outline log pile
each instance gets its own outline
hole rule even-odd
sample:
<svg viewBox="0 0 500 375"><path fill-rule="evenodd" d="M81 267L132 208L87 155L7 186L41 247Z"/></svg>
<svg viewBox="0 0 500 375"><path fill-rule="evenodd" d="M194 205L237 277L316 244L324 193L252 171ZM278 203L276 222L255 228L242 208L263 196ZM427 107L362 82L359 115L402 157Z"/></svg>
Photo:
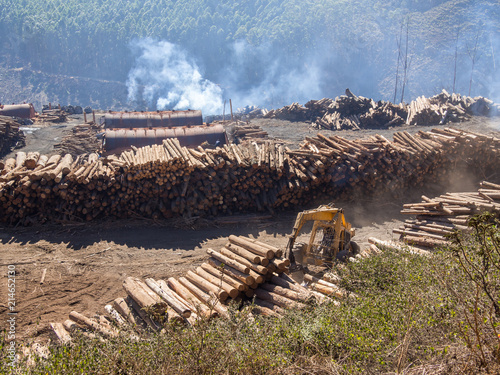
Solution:
<svg viewBox="0 0 500 375"><path fill-rule="evenodd" d="M41 124L49 122L55 123L59 123L66 122L67 120L67 116L68 114L61 109L51 109L49 110L45 110L41 113L37 114L38 115L34 118L34 122L37 124Z"/></svg>
<svg viewBox="0 0 500 375"><path fill-rule="evenodd" d="M101 147L101 142L98 140L97 135L101 128L93 123L79 125L75 126L71 129L71 134L64 137L60 143L54 145L55 151L61 155L70 154L74 157L87 153L96 153L100 151Z"/></svg>
<svg viewBox="0 0 500 375"><path fill-rule="evenodd" d="M241 142L246 141L254 141L257 137L259 141L264 138L267 138L269 134L265 131L258 125L238 125L234 127L234 134L237 139Z"/></svg>
<svg viewBox="0 0 500 375"><path fill-rule="evenodd" d="M447 106L449 111L456 114L459 121L461 117L466 120L468 115L495 116L500 114L500 105L487 98L481 97L469 97L454 93L450 95L445 89L439 94L434 96L429 99L430 103L442 106ZM464 110L466 114L463 113Z"/></svg>
<svg viewBox="0 0 500 375"><path fill-rule="evenodd" d="M296 103L268 112L264 118L276 118L289 121L312 121L315 128L332 130L383 129L405 125L433 125L465 121L473 115L491 116L500 114L500 106L487 99L479 96L475 98L448 93L444 90L438 95L428 98L422 96L407 104L395 104L383 101L374 102L374 100L354 95L347 89L346 94L338 97L334 100L326 98L319 100L311 100L303 107Z"/></svg>
<svg viewBox="0 0 500 375"><path fill-rule="evenodd" d="M310 114L308 108L303 106L298 103L293 103L289 105L275 110L271 110L264 115L264 118L271 118L285 120L295 122L304 122L310 120L311 115Z"/></svg>
<svg viewBox="0 0 500 375"><path fill-rule="evenodd" d="M458 229L466 231L470 228L467 227L468 220L472 215L487 211L500 214L500 185L484 181L480 183L481 188L476 192L448 193L442 195L431 199L422 195L422 202L418 203L405 204L401 213L404 214L415 216L415 219L408 219L402 227L393 231L401 236L401 240L409 244L430 248L449 244L449 239L446 237Z"/></svg>
<svg viewBox="0 0 500 375"><path fill-rule="evenodd" d="M241 121L237 121L225 127L229 140L235 143L241 143L246 141L262 143L266 139L268 138L268 133L261 128L260 126L256 125L251 125L248 123Z"/></svg>
<svg viewBox="0 0 500 375"><path fill-rule="evenodd" d="M408 116L407 114L406 124L411 125L423 125L444 124L450 122L460 122L468 120L473 115L485 114L494 115L494 112L486 112L484 104L488 102L493 103L493 102L481 97L473 98L454 94L450 95L444 90L439 94L431 98L419 97L410 103L407 108Z"/></svg>
<svg viewBox="0 0 500 375"><path fill-rule="evenodd" d="M182 147L176 139L165 140L162 145L155 145L123 152L120 156L99 158L97 154L81 155L75 158L70 154L50 156L31 155L27 164L28 155L21 153L0 163L0 220L11 225L20 224L42 223L48 220L61 221L84 221L107 216L161 219L160 218L204 216L261 211L272 213L276 210L306 204L324 195L334 199L349 199L359 193L370 194L396 193L410 187L421 186L446 175L450 163L474 166L473 171L479 172L477 165L484 169L481 173L496 173L500 154L500 139L446 128L411 134L404 132L395 133L393 143L380 135L361 140L348 140L338 136L327 137L319 134L315 137L307 137L298 151L267 141L262 144L227 145L213 149L189 149Z"/></svg>
<svg viewBox="0 0 500 375"><path fill-rule="evenodd" d="M0 156L10 153L13 149L20 148L25 146L25 136L23 132L19 129L21 124L17 121L11 117L5 116L0 116Z"/></svg>
<svg viewBox="0 0 500 375"><path fill-rule="evenodd" d="M74 311L69 314L69 319L62 324L52 323L51 328L60 342L70 342L72 331L81 330L87 335L95 333L106 338L117 336L119 328L129 326L139 330L160 331L166 322L175 322L194 326L198 320L217 317L229 318L229 305L232 300L240 305L240 309L246 309L250 303L251 314L279 317L289 308L302 308L309 302L323 303L331 297L341 299L348 297L347 292L331 282L317 279L309 275L305 275L305 281L309 284L309 288L300 285L287 275L289 260L281 258L283 251L275 247L248 237L231 235L225 246L217 251L208 248L209 259L195 270L187 272L184 276L158 280L148 278L144 280L129 277L122 283L127 296L117 298L110 304L105 306L106 314L91 319Z"/></svg>

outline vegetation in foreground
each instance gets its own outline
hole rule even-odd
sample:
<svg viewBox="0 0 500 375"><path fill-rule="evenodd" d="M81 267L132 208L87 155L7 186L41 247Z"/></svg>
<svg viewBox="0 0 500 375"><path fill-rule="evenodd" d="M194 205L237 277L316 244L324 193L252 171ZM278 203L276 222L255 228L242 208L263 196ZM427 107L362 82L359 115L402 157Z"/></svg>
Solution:
<svg viewBox="0 0 500 375"><path fill-rule="evenodd" d="M458 233L454 237L454 245L430 257L385 251L382 255L364 259L338 270L343 277L343 286L357 295L336 306L332 303L309 307L306 311L289 311L283 319L259 317L248 319L248 314L235 312L230 320L217 319L203 322L193 329L167 325L164 332L140 341L123 338L108 341L92 340L83 337L66 346L54 346L48 359L36 359L34 364L20 363L15 372L25 374L218 374L316 374L391 373L406 374L429 373L446 374L469 373L498 373L500 369L500 222L488 214L470 219L472 234L467 237ZM2 373L9 373L5 353L5 336L1 342Z"/></svg>

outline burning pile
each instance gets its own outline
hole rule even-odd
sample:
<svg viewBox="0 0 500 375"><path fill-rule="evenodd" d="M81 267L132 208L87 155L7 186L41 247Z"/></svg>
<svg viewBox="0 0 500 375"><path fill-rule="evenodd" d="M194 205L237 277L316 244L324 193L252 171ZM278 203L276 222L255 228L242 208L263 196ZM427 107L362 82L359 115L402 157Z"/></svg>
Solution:
<svg viewBox="0 0 500 375"><path fill-rule="evenodd" d="M473 98L456 94L450 94L443 90L440 94L430 98L420 97L408 104L401 104L397 105L382 101L376 102L371 99L356 96L347 89L345 95L338 97L334 100L325 98L320 100L312 100L302 106L297 103L269 112L263 117L270 118L276 118L291 121L311 121L314 127L320 129L338 130L349 129L383 129L405 125L434 125L467 120L473 115L479 115L488 116L500 114L499 106L488 99L481 97Z"/></svg>
<svg viewBox="0 0 500 375"><path fill-rule="evenodd" d="M260 144L225 145L214 149L190 149L181 146L176 139L167 139L160 145L154 145L123 152L120 156L99 158L97 154L81 155L74 159L71 154L50 156L19 153L16 159L8 159L1 165L0 184L0 219L9 224L27 224L52 220L58 221L91 220L104 216L154 218L188 217L255 211L270 211L305 204L323 195L333 198L349 199L356 193L368 194L395 193L408 187L421 186L428 181L435 181L450 171L450 163L469 165L477 172L480 166L485 174L497 173L500 156L500 139L448 128L422 132L412 135L406 132L395 133L393 143L379 134L363 140L349 140L336 136L328 137L320 135L306 139L299 150L294 151L270 141Z"/></svg>

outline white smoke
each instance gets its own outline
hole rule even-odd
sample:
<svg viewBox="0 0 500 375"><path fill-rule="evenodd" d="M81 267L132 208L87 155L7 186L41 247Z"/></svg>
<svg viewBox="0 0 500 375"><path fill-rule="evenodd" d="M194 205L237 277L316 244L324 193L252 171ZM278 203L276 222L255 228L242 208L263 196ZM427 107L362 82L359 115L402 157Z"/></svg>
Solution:
<svg viewBox="0 0 500 375"><path fill-rule="evenodd" d="M219 86L203 77L196 63L189 60L187 54L178 46L167 41L161 41L148 38L132 42L131 47L134 53L138 55L134 66L129 73L127 82L128 92L128 99L132 101L144 99L149 105L155 106L157 110L172 109L180 110L187 109L201 109L204 115L217 114L222 112L222 90Z"/></svg>
<svg viewBox="0 0 500 375"><path fill-rule="evenodd" d="M243 40L238 40L231 45L231 56L228 64L222 72L220 80L227 89L225 94L233 99L233 103L239 106L254 105L275 108L295 102L303 103L314 98L320 98L324 94L321 86L323 73L323 59L319 56L308 56L308 58L297 58L292 61L283 58L275 53L270 45L264 45L254 46ZM258 80L247 78L247 71L261 66Z"/></svg>

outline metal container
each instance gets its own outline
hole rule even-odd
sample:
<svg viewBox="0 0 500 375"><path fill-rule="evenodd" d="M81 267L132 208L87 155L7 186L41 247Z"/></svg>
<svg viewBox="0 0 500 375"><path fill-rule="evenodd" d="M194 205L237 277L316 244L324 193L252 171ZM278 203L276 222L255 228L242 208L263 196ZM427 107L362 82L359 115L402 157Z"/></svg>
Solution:
<svg viewBox="0 0 500 375"><path fill-rule="evenodd" d="M137 128L162 128L186 126L203 125L202 110L190 110L186 111L168 111L146 112L111 112L104 115L104 127L107 129L126 128L130 129Z"/></svg>
<svg viewBox="0 0 500 375"><path fill-rule="evenodd" d="M28 119L34 118L36 114L34 107L31 103L30 104L6 105L0 105L0 115L7 116L22 118L30 118Z"/></svg>
<svg viewBox="0 0 500 375"><path fill-rule="evenodd" d="M205 141L212 145L218 144L223 145L227 142L225 130L223 126L219 125L206 125L190 127L157 128L147 129L143 128L137 129L106 129L104 137L103 148L106 154L120 153L125 150L130 149L132 145L136 147L142 147L154 144L162 144L163 140L167 138L177 138L182 146L198 146L205 142Z"/></svg>

